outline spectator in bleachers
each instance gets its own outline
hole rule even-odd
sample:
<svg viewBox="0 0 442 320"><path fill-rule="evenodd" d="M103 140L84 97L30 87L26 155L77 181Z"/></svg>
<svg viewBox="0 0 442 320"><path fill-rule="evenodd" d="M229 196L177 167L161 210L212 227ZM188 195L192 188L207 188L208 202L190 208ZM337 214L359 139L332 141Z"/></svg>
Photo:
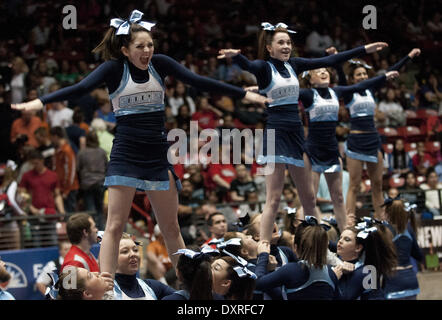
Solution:
<svg viewBox="0 0 442 320"><path fill-rule="evenodd" d="M38 147L38 143L35 137L34 133L36 129L40 127L42 123L39 117L35 116L35 111L30 111L23 110L21 113L21 117L13 121L11 128L10 138L12 143L20 142L23 138L24 144L29 145L34 147Z"/></svg>
<svg viewBox="0 0 442 320"><path fill-rule="evenodd" d="M76 203L79 186L75 153L68 141L65 130L62 127L58 126L56 127L52 127L50 131L51 141L56 146L55 161L55 170L60 183L60 190L63 197L65 210L69 213L76 211Z"/></svg>
<svg viewBox="0 0 442 320"><path fill-rule="evenodd" d="M252 179L245 165L241 164L235 165L236 174L236 178L231 182L230 187L230 201L241 202L245 201L246 193L251 192L257 192L257 187L255 183Z"/></svg>
<svg viewBox="0 0 442 320"><path fill-rule="evenodd" d="M422 86L420 90L421 98L421 107L438 111L440 108L440 104L442 100L442 87L438 83L438 79L434 73L430 73L426 82Z"/></svg>
<svg viewBox="0 0 442 320"><path fill-rule="evenodd" d="M210 235L209 239L203 244L203 246L208 245L212 241L219 240L223 240L224 236L228 229L227 226L227 222L225 217L222 213L218 212L213 212L215 213L210 214L206 220L209 229ZM216 249L216 244L210 244L212 248Z"/></svg>
<svg viewBox="0 0 442 320"><path fill-rule="evenodd" d="M187 93L187 89L185 85L185 84L180 81L177 81L175 88L173 92L173 96L169 97L168 98L168 104L171 108L171 109L173 116L177 116L180 106L184 105L184 104L188 106L190 109L190 115L192 115L196 110L195 103L192 97Z"/></svg>
<svg viewBox="0 0 442 320"><path fill-rule="evenodd" d="M98 137L100 149L101 147L106 153L109 161L110 155L113 143L114 135L108 132L106 128L106 124L103 119L97 118L93 120L91 124L91 128L95 131Z"/></svg>
<svg viewBox="0 0 442 320"><path fill-rule="evenodd" d="M421 208L424 202L424 194L421 192L419 192L419 185L418 187L416 176L414 172L408 172L405 176L405 182L403 186L399 188L400 193L401 197L412 204L416 204Z"/></svg>
<svg viewBox="0 0 442 320"><path fill-rule="evenodd" d="M44 49L49 42L51 30L50 26L48 24L48 20L47 16L43 15L38 21L38 23L31 31L35 37L35 40L36 52L39 53Z"/></svg>
<svg viewBox="0 0 442 320"><path fill-rule="evenodd" d="M160 261L163 265L166 271L170 270L172 268L172 264L167 251L164 240L163 236L159 228L158 223L154 228L154 232L155 240L149 243L146 248L147 252L147 253L151 253L155 255Z"/></svg>
<svg viewBox="0 0 442 320"><path fill-rule="evenodd" d="M39 127L39 128L35 130L34 134L38 144L37 150L42 154L44 158L44 162L45 166L51 170L52 170L54 169L54 165L55 147L50 138L48 130L44 127Z"/></svg>
<svg viewBox="0 0 442 320"><path fill-rule="evenodd" d="M32 200L29 211L33 216L49 216L57 213L61 214L65 214L65 210L62 196L60 190L60 185L56 173L45 167L44 163L44 159L40 152L33 150L26 156L34 168L23 175L19 185L19 192L27 191L31 196ZM40 229L44 230L48 233L51 241L50 246L58 241L54 222L47 220L41 222L37 219L31 219L28 221L31 225L32 239L34 246L38 247L42 245L42 241Z"/></svg>
<svg viewBox="0 0 442 320"><path fill-rule="evenodd" d="M412 168L412 161L407 152L405 152L403 139L398 138L394 143L393 152L388 155L389 173L395 175L400 175L407 174Z"/></svg>
<svg viewBox="0 0 442 320"><path fill-rule="evenodd" d="M59 72L54 75L56 79L62 86L66 86L74 84L77 80L79 76L77 72L73 72L72 70L71 63L69 60L65 59L61 61L61 68Z"/></svg>
<svg viewBox="0 0 442 320"><path fill-rule="evenodd" d="M427 171L426 178L426 182L421 184L419 187L425 191L425 205L427 210L431 212L435 216L440 216L441 214L440 210L441 206L440 199L442 199L442 183L438 182L438 176L432 167L431 169Z"/></svg>
<svg viewBox="0 0 442 320"><path fill-rule="evenodd" d="M103 231L105 226L104 219L103 205L104 189L103 185L108 162L107 156L105 151L99 147L99 143L98 138L95 132L91 130L86 137L86 147L77 154L77 167L80 186L86 210L93 211L92 215L99 229Z"/></svg>
<svg viewBox="0 0 442 320"><path fill-rule="evenodd" d="M215 129L217 120L222 116L222 112L210 104L208 98L202 95L197 102L197 111L192 114L192 121L198 121L198 125L200 130L210 128Z"/></svg>
<svg viewBox="0 0 442 320"><path fill-rule="evenodd" d="M17 170L16 172L17 166L14 161L8 160L5 168L0 186L0 203L3 207L0 211L0 217L5 218L11 218L18 215L22 216L26 215L26 213L17 202L18 195ZM1 233L0 231L0 250L16 250L20 249L20 229L16 220L9 221L0 222Z"/></svg>
<svg viewBox="0 0 442 320"><path fill-rule="evenodd" d="M97 229L94 221L90 215L83 213L77 213L69 217L66 226L66 230L68 238L72 245L65 257L60 270L61 273L66 266L74 266L86 269L91 272L99 272L99 268L97 260L90 250L95 243L97 243L97 235L98 229Z"/></svg>
<svg viewBox="0 0 442 320"><path fill-rule="evenodd" d="M96 112L94 118L98 118L103 120L106 124L107 130L111 131L115 128L116 124L116 118L114 113L112 110L111 104L110 100L106 99L100 99L98 103L99 107L99 108Z"/></svg>
<svg viewBox="0 0 442 320"><path fill-rule="evenodd" d="M86 131L80 126L83 122L84 117L80 107L75 107L72 118L73 123L66 127L65 129L71 145L75 145L74 152L78 153L78 151L86 147Z"/></svg>
<svg viewBox="0 0 442 320"><path fill-rule="evenodd" d="M431 153L427 152L425 147L425 143L423 142L418 142L417 145L417 153L412 157L412 161L413 169L417 174L422 175L426 175L427 169L437 164L437 159L434 158Z"/></svg>
<svg viewBox="0 0 442 320"><path fill-rule="evenodd" d="M190 107L186 104L182 104L178 109L178 114L176 118L177 127L183 130L185 130L187 135L190 135L190 130L191 112Z"/></svg>
<svg viewBox="0 0 442 320"><path fill-rule="evenodd" d="M26 94L26 79L29 72L29 68L25 62L22 58L17 56L12 60L11 67L12 73L10 82L11 94L11 103L20 103L24 101Z"/></svg>
<svg viewBox="0 0 442 320"><path fill-rule="evenodd" d="M379 110L384 113L387 118L387 126L393 127L397 127L404 126L406 122L406 116L403 108L398 102L396 96L395 90L392 88L388 88L385 99L382 99L378 106Z"/></svg>
<svg viewBox="0 0 442 320"><path fill-rule="evenodd" d="M64 102L55 102L51 103L51 109L47 111L48 120L50 127L55 127L59 126L65 128L71 125L73 121L72 116L73 118L73 110L67 107L67 101L62 101Z"/></svg>

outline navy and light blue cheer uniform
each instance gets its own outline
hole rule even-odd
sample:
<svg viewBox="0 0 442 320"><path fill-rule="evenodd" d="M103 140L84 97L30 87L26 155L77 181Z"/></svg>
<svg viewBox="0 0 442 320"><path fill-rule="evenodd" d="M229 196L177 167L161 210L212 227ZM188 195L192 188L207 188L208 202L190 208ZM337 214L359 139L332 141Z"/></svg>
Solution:
<svg viewBox="0 0 442 320"><path fill-rule="evenodd" d="M243 69L248 71L256 76L260 93L265 95L273 100L266 109L268 115L267 120L263 143L263 153L258 156L257 163L262 165L266 163L281 163L304 167L303 152L304 154L304 132L303 125L298 113L299 83L296 75L308 70L330 66L360 55L367 54L363 46L337 54L321 58L312 59L300 58L291 58L286 62L276 59L270 57L267 61L261 60L250 61L244 56L240 54L233 57L233 61ZM268 145L275 145L274 153L267 149ZM269 129L274 129L274 140L269 133Z"/></svg>
<svg viewBox="0 0 442 320"><path fill-rule="evenodd" d="M347 273L343 273L341 277L338 282L338 286L340 293L340 300L384 300L384 292L378 277L377 276L376 283L376 289L364 288L364 280L370 273L364 273L364 264L362 256L361 259L357 259L349 262L355 265L353 272Z"/></svg>
<svg viewBox="0 0 442 320"><path fill-rule="evenodd" d="M116 273L115 275L114 286L114 296L115 300L160 300L164 297L172 294L176 291L174 289L156 280L150 279L143 280L139 278L135 275L128 275Z"/></svg>
<svg viewBox="0 0 442 320"><path fill-rule="evenodd" d="M378 163L378 152L382 150L382 144L380 136L375 126L374 117L376 107L375 96L376 91L381 87L381 82L372 87L352 93L347 93L343 95L344 103L350 114L350 125L351 129L345 144L346 156L353 159L374 163ZM386 71L398 70L410 59L408 55ZM351 131L362 131L365 133L352 133ZM345 81L340 75L340 82Z"/></svg>
<svg viewBox="0 0 442 320"><path fill-rule="evenodd" d="M316 172L332 173L341 171L339 150L338 143L336 136L336 127L338 122L339 106L339 98L346 94L382 84L386 79L385 74L359 83L351 86L337 86L333 88L321 88L301 89L299 99L303 103L308 119L308 134L305 145L306 152L309 157L312 164L312 170Z"/></svg>
<svg viewBox="0 0 442 320"><path fill-rule="evenodd" d="M238 98L244 97L246 92L242 89L194 74L168 56L158 54L153 56L148 66L148 70L140 70L126 59L112 60L106 61L79 83L55 92L40 98L43 104L65 100L82 95L93 90L103 83L107 85L113 109L117 119L116 131L105 181L105 186L125 186L134 187L140 190L169 190L169 180L168 171L172 171L179 191L182 188L178 178L174 172L173 167L168 161L167 154L169 146L165 125L165 106L164 99L165 91L164 80L166 76L171 76L202 91L225 94Z"/></svg>
<svg viewBox="0 0 442 320"><path fill-rule="evenodd" d="M413 270L412 265L411 256L418 261L423 261L423 255L417 242L415 234L409 223L407 228L403 233L399 234L396 232L392 226L387 224L387 225L393 233L393 241L395 245L398 257L398 266L402 268L396 271L395 275L386 278L385 293L387 299L400 299L413 297L420 293L420 291L417 276L415 270Z"/></svg>
<svg viewBox="0 0 442 320"><path fill-rule="evenodd" d="M171 294L162 298L161 300L178 300L183 301L190 300L190 295L189 291L185 290L178 290ZM223 295L218 294L213 292L213 300L225 300Z"/></svg>
<svg viewBox="0 0 442 320"><path fill-rule="evenodd" d="M282 287L285 294L288 300L331 300L339 298L338 280L330 265L324 265L324 268L316 268L309 266L306 261L290 262L272 272L267 274L267 266L269 259L269 253L261 253L258 257L258 263L255 269L255 272L258 278L256 281L256 290L268 290L277 287Z"/></svg>

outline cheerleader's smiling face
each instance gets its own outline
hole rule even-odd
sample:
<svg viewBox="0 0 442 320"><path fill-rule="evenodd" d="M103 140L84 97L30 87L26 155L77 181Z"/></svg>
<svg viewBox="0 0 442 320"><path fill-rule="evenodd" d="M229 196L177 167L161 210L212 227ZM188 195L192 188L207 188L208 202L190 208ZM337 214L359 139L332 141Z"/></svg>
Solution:
<svg viewBox="0 0 442 320"><path fill-rule="evenodd" d="M273 37L271 44L266 46L267 49L269 53L271 58L277 59L284 62L288 61L291 55L292 49L292 44L291 40L289 36L286 32L276 32Z"/></svg>
<svg viewBox="0 0 442 320"><path fill-rule="evenodd" d="M362 245L356 242L356 234L351 230L347 229L343 231L337 244L337 252L338 256L340 256L343 261L349 261L357 259L362 251L363 247Z"/></svg>
<svg viewBox="0 0 442 320"><path fill-rule="evenodd" d="M358 83L367 79L368 79L368 75L367 70L363 67L359 67L355 69L353 73L353 77L354 83Z"/></svg>
<svg viewBox="0 0 442 320"><path fill-rule="evenodd" d="M330 75L327 69L325 68L320 68L318 69L312 70L309 72L310 76L310 82L313 88L314 87L328 87L328 86L330 82Z"/></svg>
<svg viewBox="0 0 442 320"><path fill-rule="evenodd" d="M148 32L141 31L133 33L131 42L130 42L128 47L123 46L120 51L127 57L130 62L138 68L142 70L147 70L150 61L154 52L154 44L152 38Z"/></svg>
<svg viewBox="0 0 442 320"><path fill-rule="evenodd" d="M136 274L139 268L140 259L139 246L131 239L121 239L119 249L117 273L125 274L128 275L132 275Z"/></svg>

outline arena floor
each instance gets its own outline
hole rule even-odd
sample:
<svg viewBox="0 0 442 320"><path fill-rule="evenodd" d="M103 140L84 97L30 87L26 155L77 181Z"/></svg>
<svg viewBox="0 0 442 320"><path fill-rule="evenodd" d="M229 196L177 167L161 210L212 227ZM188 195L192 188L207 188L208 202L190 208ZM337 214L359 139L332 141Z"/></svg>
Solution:
<svg viewBox="0 0 442 320"><path fill-rule="evenodd" d="M421 291L421 292L418 296L418 300L442 300L442 271L435 272L433 271L427 271L423 272L418 272L418 279Z"/></svg>

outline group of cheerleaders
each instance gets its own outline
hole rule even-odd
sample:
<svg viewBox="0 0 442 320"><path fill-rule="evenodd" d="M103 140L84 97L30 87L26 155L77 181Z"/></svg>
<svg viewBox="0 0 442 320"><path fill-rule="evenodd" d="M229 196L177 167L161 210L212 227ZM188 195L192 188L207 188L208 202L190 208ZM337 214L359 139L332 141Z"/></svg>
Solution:
<svg viewBox="0 0 442 320"><path fill-rule="evenodd" d="M105 61L82 81L29 102L13 105L16 110L40 110L48 103L66 100L90 92L102 83L106 84L117 121L116 132L105 182L109 192L108 217L99 257L100 271L115 276L118 264L119 246L136 189L145 190L151 203L171 260L184 289L171 295L167 299L210 299L219 295L227 299L299 299L416 298L419 289L411 257L419 258L414 232L409 221L412 216L400 199L384 204L382 189L383 166L380 139L374 123L375 93L388 80L396 78L400 67L420 53L420 49L414 49L383 75L368 79L367 64L352 59L379 51L388 46L382 41L319 58L312 59L293 57L292 31L283 23L263 23L259 39L258 60L250 61L236 49L220 49L218 58L230 58L244 70L251 72L257 79L258 93L250 91L194 74L170 57L155 53L151 30L155 25L142 20L142 12L134 10L128 20L112 19L108 30L100 44L94 49ZM256 159L259 165L274 164L274 170L266 176L266 202L260 218L259 243L241 232L234 233L213 252L208 249L193 251L185 248L177 217L180 182L167 158L168 144L164 125L165 93L164 80L169 75L202 91L220 93L266 105L267 117L263 154ZM296 186L304 215L297 217L292 254L273 245L276 214L279 207L286 168ZM316 207L316 196L320 176L323 172L329 187L340 237L336 244L330 243ZM339 110L339 99L343 100L350 117L351 128L345 145L346 165L350 175L350 185L345 206L342 194L342 163L335 134ZM355 218L355 204L364 164L371 182L374 217L358 222ZM330 86L330 66L338 68L350 59L348 85ZM297 102L302 101L308 120L308 134L306 140ZM366 266L375 267L370 274L374 281L366 281ZM267 152L266 145L274 143L274 152ZM301 90L298 77L307 83ZM110 292L105 296L113 298L116 293ZM211 277L212 281L201 280L206 276ZM274 130L274 135L267 135L268 130ZM347 79L340 79L340 84L346 83ZM206 285L206 290L197 286Z"/></svg>

